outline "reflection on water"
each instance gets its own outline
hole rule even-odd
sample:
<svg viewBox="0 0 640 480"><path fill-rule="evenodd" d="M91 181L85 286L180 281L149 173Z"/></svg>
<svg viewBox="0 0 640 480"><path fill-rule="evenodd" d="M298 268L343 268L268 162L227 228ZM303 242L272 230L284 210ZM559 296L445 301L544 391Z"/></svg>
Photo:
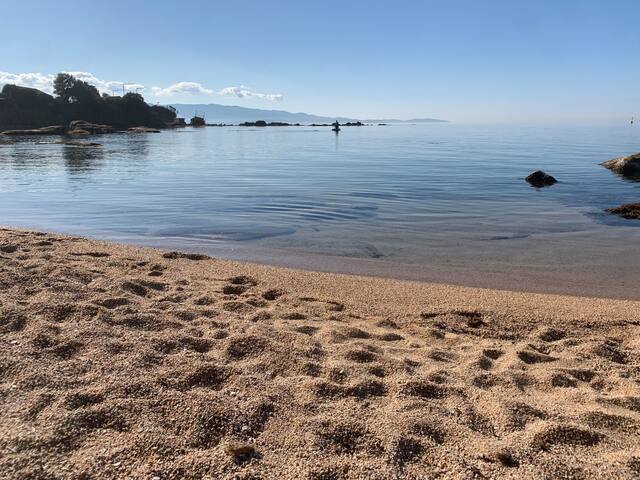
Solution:
<svg viewBox="0 0 640 480"><path fill-rule="evenodd" d="M139 135L117 134L90 138L102 147L80 147L22 139L18 144L0 146L0 213L3 223L78 232L108 232L112 236L144 236L198 239L211 242L239 242L264 247L377 258L419 261L462 248L479 249L488 242L510 242L566 232L589 232L638 224L603 213L605 208L640 199L640 184L624 181L597 164L604 160L635 151L636 133L626 128L568 128L470 127L450 125L344 127L339 135L324 129L304 127L253 129L233 127L174 131ZM522 179L536 168L546 170L560 181L552 188L534 190Z"/></svg>
<svg viewBox="0 0 640 480"><path fill-rule="evenodd" d="M71 177L79 175L83 175L90 171L100 169L104 154L101 147L82 147L66 145L63 145L62 150L62 156L64 160L66 168Z"/></svg>
<svg viewBox="0 0 640 480"><path fill-rule="evenodd" d="M138 160L147 156L149 152L149 136L155 134L138 134L126 135L121 135L124 153L129 156L137 158Z"/></svg>

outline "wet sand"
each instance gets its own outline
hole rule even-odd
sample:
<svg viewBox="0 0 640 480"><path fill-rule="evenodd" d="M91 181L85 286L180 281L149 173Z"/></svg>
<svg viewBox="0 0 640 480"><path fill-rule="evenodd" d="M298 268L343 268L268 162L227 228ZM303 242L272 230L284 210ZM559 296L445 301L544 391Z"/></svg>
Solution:
<svg viewBox="0 0 640 480"><path fill-rule="evenodd" d="M308 479L407 478L631 478L640 474L640 302L623 300L515 292L295 270L5 228L0 233L0 468L5 478L304 478Z"/></svg>

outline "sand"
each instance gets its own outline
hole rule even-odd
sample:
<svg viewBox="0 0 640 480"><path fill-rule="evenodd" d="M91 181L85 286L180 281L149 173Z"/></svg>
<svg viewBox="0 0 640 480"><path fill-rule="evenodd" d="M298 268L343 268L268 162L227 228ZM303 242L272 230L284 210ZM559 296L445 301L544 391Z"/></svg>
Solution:
<svg viewBox="0 0 640 480"><path fill-rule="evenodd" d="M218 260L206 257L6 228L0 234L0 477L13 479L200 478L278 479L497 478L627 478L640 477L640 302L522 293L303 271Z"/></svg>

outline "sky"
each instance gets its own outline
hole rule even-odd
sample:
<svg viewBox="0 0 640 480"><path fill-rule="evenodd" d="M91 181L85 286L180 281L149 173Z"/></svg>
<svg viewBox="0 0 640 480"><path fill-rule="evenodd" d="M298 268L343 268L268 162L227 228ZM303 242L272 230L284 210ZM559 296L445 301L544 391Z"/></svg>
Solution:
<svg viewBox="0 0 640 480"><path fill-rule="evenodd" d="M521 1L503 0L391 0L253 1L111 1L107 2L0 0L0 83L17 83L47 90L56 72L73 72L106 91L138 89L150 103L216 103L358 118L400 118L433 117L468 123L619 123L640 115L640 0L552 0Z"/></svg>

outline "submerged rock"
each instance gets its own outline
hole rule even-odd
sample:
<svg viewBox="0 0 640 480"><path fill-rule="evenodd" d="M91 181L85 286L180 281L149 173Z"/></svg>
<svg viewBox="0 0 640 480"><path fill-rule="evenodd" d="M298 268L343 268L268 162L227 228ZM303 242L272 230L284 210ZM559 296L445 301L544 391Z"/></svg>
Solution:
<svg viewBox="0 0 640 480"><path fill-rule="evenodd" d="M15 130L9 130L2 132L2 135L14 136L33 135L62 135L66 132L64 126L58 125L54 125L56 126L51 126L33 129Z"/></svg>
<svg viewBox="0 0 640 480"><path fill-rule="evenodd" d="M148 127L143 126L139 126L137 127L132 127L128 128L128 132L133 133L160 133L160 130Z"/></svg>
<svg viewBox="0 0 640 480"><path fill-rule="evenodd" d="M640 219L640 202L635 204L623 204L618 207L606 209L610 213L615 214L627 219Z"/></svg>
<svg viewBox="0 0 640 480"><path fill-rule="evenodd" d="M97 147L102 145L99 143L88 142L68 141L56 141L58 142L53 142L54 144L58 144L70 146L83 147Z"/></svg>
<svg viewBox="0 0 640 480"><path fill-rule="evenodd" d="M552 176L543 171L539 170L532 173L524 179L532 185L539 188L546 186L550 186L558 182L553 176Z"/></svg>
<svg viewBox="0 0 640 480"><path fill-rule="evenodd" d="M631 178L640 179L640 153L633 154L633 155L615 158L601 163L602 166L620 175Z"/></svg>

